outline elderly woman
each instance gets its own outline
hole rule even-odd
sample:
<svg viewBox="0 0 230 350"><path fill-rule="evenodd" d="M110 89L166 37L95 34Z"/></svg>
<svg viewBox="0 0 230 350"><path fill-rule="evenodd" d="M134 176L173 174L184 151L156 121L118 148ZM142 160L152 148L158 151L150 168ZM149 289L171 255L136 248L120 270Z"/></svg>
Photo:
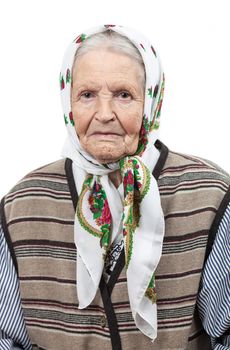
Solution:
<svg viewBox="0 0 230 350"><path fill-rule="evenodd" d="M61 159L30 172L9 191L1 201L1 300L0 327L2 334L0 349L44 349L48 350L79 349L162 349L230 349L228 333L230 322L229 261L228 253L230 226L230 176L214 163L201 158L171 151L159 138L160 115L165 81L159 54L151 43L140 32L118 25L102 25L85 31L70 44L65 54L60 75L60 83L64 117L68 133Z"/></svg>

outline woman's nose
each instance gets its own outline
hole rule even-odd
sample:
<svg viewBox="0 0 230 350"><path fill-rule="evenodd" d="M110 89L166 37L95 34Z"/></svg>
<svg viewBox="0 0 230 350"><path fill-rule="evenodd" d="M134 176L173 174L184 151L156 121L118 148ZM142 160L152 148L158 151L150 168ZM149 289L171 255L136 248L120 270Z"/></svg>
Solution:
<svg viewBox="0 0 230 350"><path fill-rule="evenodd" d="M101 121L102 122L107 122L115 119L115 114L113 110L112 103L111 99L108 97L100 97L98 102L98 106L97 111L95 116L97 120Z"/></svg>

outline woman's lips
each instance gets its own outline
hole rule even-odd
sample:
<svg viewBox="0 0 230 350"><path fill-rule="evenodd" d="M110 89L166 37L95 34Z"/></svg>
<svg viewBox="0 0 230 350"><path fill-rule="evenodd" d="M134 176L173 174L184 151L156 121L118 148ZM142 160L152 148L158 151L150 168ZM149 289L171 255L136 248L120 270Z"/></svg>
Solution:
<svg viewBox="0 0 230 350"><path fill-rule="evenodd" d="M121 136L120 134L111 132L94 132L96 133L92 133L91 136L102 137L116 137Z"/></svg>

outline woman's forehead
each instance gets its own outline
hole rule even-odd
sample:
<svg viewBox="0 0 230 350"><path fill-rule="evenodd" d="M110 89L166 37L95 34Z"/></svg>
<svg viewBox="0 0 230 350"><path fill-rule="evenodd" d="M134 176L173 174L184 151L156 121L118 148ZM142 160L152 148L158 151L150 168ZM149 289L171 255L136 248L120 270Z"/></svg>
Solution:
<svg viewBox="0 0 230 350"><path fill-rule="evenodd" d="M86 53L81 56L77 57L74 63L73 64L73 69L75 69L79 67L82 67L87 66L87 70L89 68L97 69L97 67L101 67L115 69L117 68L126 70L138 65L137 61L128 55L123 53L114 52L103 49L99 49L97 50L93 50Z"/></svg>
<svg viewBox="0 0 230 350"><path fill-rule="evenodd" d="M105 77L116 81L116 78L119 78L119 81L130 79L134 79L139 80L139 77L143 75L142 69L136 60L131 58L127 55L110 52L103 52L100 51L96 52L89 52L77 58L74 64L73 71L72 69L73 80L88 81L89 83L93 83L94 79L101 80Z"/></svg>

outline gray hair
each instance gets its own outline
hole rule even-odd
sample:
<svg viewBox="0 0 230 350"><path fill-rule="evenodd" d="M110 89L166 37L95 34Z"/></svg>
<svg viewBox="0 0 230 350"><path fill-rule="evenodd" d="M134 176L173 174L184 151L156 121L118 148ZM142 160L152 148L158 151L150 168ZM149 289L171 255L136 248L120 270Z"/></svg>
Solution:
<svg viewBox="0 0 230 350"><path fill-rule="evenodd" d="M135 46L127 37L116 32L111 30L106 30L106 31L94 34L85 39L81 45L77 50L75 54L74 59L73 68L77 58L93 50L105 49L111 52L122 54L129 56L130 58L136 61L141 69L141 77L143 85L143 91L145 88L145 83L146 79L145 68L143 60L138 50Z"/></svg>

